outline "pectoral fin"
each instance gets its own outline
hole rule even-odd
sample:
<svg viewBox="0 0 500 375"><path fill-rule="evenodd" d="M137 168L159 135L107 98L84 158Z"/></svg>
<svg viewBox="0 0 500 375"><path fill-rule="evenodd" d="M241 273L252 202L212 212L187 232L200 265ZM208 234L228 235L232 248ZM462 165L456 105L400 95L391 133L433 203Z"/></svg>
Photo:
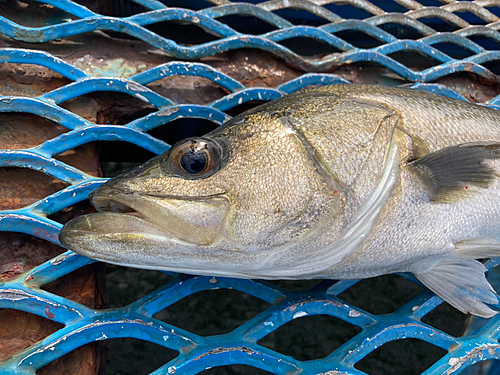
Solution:
<svg viewBox="0 0 500 375"><path fill-rule="evenodd" d="M447 202L464 196L470 193L470 186L487 188L492 180L498 176L494 169L483 162L488 159L496 159L500 158L500 143L483 142L481 143L468 143L442 149L427 155L408 164L416 170L423 179L428 187L430 200L437 202Z"/></svg>
<svg viewBox="0 0 500 375"><path fill-rule="evenodd" d="M464 313L469 313L486 318L489 318L498 313L485 304L497 305L499 301L495 292L485 277L486 268L479 262L473 259L464 259L457 256L450 259L443 260L428 272L414 275L431 290L450 304Z"/></svg>

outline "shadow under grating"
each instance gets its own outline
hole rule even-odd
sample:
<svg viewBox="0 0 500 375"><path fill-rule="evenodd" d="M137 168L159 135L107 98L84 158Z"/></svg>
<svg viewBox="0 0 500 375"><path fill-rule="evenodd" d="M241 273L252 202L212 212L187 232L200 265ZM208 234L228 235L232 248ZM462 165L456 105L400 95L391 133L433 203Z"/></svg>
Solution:
<svg viewBox="0 0 500 375"><path fill-rule="evenodd" d="M383 345L369 354L360 361L356 363L355 368L365 372L371 375L416 375L420 374L432 365L447 353L447 351L424 341L409 338L390 342Z"/></svg>
<svg viewBox="0 0 500 375"><path fill-rule="evenodd" d="M195 293L185 297L172 305L154 315L155 318L183 329L205 337L227 333L235 329L269 307L269 303L257 298L236 290L226 289L219 289L215 290L206 290Z"/></svg>
<svg viewBox="0 0 500 375"><path fill-rule="evenodd" d="M173 277L163 272L157 271L138 269L113 265L109 264L105 264L106 271L105 276L107 303L107 308L119 308L127 305L155 290L171 281Z"/></svg>
<svg viewBox="0 0 500 375"><path fill-rule="evenodd" d="M356 335L361 332L361 328L348 323L340 319L327 315L315 315L311 316L303 317L291 321L278 328L257 342L259 344L268 348L302 361L312 360L326 357L326 356Z"/></svg>
<svg viewBox="0 0 500 375"><path fill-rule="evenodd" d="M101 364L101 354L98 348L100 344L96 343L88 343L88 344L81 346L44 366L36 371L36 375L52 375L56 374L61 375L93 375L97 373ZM115 375L119 375L116 372Z"/></svg>
<svg viewBox="0 0 500 375"><path fill-rule="evenodd" d="M115 339L107 340L104 343L107 354L105 375L146 375L178 356L179 352L147 341L130 338Z"/></svg>
<svg viewBox="0 0 500 375"><path fill-rule="evenodd" d="M395 275L387 275L379 277L361 280L350 288L338 295L338 298L357 307L376 315L388 314L395 311L416 296L421 293L424 289L410 281Z"/></svg>
<svg viewBox="0 0 500 375"><path fill-rule="evenodd" d="M264 370L249 366L243 365L231 365L227 366L214 367L198 373L200 375L263 375L274 374Z"/></svg>
<svg viewBox="0 0 500 375"><path fill-rule="evenodd" d="M463 334L468 315L462 313L447 303L444 302L424 316L421 321L455 337L459 337Z"/></svg>

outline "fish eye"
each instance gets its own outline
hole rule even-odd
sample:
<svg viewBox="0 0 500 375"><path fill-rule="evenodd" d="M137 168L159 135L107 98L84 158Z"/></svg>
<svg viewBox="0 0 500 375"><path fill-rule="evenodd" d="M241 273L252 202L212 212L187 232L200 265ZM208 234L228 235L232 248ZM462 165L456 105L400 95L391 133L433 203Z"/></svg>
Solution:
<svg viewBox="0 0 500 375"><path fill-rule="evenodd" d="M211 171L219 162L221 153L219 147L213 142L209 140L201 138L194 138L192 139L185 140L173 147L171 154L171 160L173 165L174 165L182 171L190 175L202 175Z"/></svg>

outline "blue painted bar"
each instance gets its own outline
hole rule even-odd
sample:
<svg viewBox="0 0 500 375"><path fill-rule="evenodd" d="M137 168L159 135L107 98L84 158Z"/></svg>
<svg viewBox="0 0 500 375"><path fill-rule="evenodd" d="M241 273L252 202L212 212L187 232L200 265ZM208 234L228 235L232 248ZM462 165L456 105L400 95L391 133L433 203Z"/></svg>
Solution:
<svg viewBox="0 0 500 375"><path fill-rule="evenodd" d="M52 55L44 51L31 50L25 49L4 48L0 50L0 63L10 63L33 64L44 66L58 73L71 80L76 81L88 77L86 73L79 69L67 63L63 60Z"/></svg>

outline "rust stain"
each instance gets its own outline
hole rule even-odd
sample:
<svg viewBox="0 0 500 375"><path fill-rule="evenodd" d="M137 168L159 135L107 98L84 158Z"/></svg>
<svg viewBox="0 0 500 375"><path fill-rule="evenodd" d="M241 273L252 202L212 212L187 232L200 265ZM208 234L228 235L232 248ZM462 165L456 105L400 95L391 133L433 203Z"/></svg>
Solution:
<svg viewBox="0 0 500 375"><path fill-rule="evenodd" d="M48 306L47 306L44 311L45 315L50 319L54 319L55 315L54 314L50 309Z"/></svg>

